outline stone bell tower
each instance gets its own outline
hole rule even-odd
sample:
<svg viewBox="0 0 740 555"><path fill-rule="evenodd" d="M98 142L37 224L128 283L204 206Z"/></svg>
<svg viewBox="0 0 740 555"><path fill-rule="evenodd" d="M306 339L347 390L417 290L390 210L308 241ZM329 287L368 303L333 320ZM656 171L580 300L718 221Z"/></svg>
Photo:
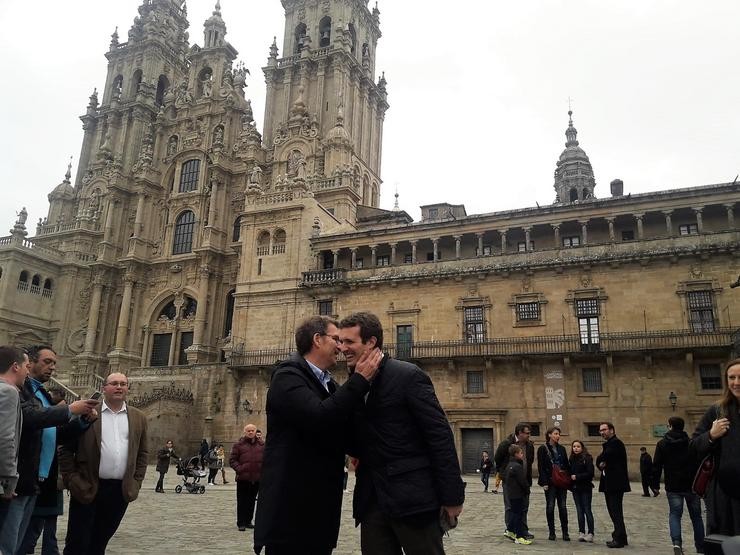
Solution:
<svg viewBox="0 0 740 555"><path fill-rule="evenodd" d="M279 57L276 41L271 47L267 65L264 69L267 86L264 128L264 145L273 159L265 182L277 188L292 178L303 178L319 202L339 218L354 222L357 205L379 206L382 132L385 113L388 108L385 77L375 81L375 54L380 35L378 8L368 9L367 0L281 0L286 14L283 57Z"/></svg>

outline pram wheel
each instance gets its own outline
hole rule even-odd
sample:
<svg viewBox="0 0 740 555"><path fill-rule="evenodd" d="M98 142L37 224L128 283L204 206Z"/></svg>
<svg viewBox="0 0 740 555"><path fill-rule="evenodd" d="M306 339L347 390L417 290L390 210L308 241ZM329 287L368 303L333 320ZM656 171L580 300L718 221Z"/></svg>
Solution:
<svg viewBox="0 0 740 555"><path fill-rule="evenodd" d="M204 494L206 490L205 486L203 486L201 485L199 489L199 493L202 494Z"/></svg>
<svg viewBox="0 0 740 555"><path fill-rule="evenodd" d="M182 492L182 486L180 485L178 485L174 488L176 493L178 493L178 494Z"/></svg>

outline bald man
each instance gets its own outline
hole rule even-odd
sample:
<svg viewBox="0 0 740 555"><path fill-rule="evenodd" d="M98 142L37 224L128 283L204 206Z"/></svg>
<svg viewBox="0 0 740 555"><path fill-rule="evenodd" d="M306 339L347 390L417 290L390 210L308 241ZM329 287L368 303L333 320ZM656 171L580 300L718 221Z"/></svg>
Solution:
<svg viewBox="0 0 740 555"><path fill-rule="evenodd" d="M259 488L264 450L264 444L257 436L257 427L252 424L247 424L244 428L244 434L232 448L229 461L232 468L236 474L237 496L237 526L239 531L254 528L253 522L255 503Z"/></svg>
<svg viewBox="0 0 740 555"><path fill-rule="evenodd" d="M146 431L147 427L146 418L142 412L125 404L129 386L127 377L119 372L108 375L103 386L103 401L100 411L100 416L79 438L74 444L63 445L59 454L59 465L65 485L71 492L68 525L64 555L91 555L103 554L109 541L115 533L126 511L128 504L136 499L145 476L148 455Z"/></svg>

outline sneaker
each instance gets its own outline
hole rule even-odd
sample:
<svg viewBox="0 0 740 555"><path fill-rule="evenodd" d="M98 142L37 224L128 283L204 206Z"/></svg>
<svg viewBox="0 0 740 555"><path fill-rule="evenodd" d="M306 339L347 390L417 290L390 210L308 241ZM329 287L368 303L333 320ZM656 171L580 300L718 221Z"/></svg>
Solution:
<svg viewBox="0 0 740 555"><path fill-rule="evenodd" d="M582 532L580 532L578 537L578 541L581 542L586 542L586 534Z"/></svg>
<svg viewBox="0 0 740 555"><path fill-rule="evenodd" d="M594 539L594 535L591 533L587 533L585 536L585 541L589 543L593 543Z"/></svg>
<svg viewBox="0 0 740 555"><path fill-rule="evenodd" d="M684 553L682 547L678 545L674 545L673 547L673 551L674 555L684 555Z"/></svg>
<svg viewBox="0 0 740 555"><path fill-rule="evenodd" d="M515 541L517 538L516 534L513 532L507 530L504 532L504 536L513 541Z"/></svg>
<svg viewBox="0 0 740 555"><path fill-rule="evenodd" d="M515 544L524 545L529 545L533 543L532 540L531 540L521 537L513 539Z"/></svg>

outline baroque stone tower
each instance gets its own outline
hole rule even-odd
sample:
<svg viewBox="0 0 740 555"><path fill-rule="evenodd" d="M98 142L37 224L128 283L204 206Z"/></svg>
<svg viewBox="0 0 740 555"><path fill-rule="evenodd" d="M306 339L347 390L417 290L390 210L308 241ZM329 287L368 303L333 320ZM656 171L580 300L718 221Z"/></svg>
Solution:
<svg viewBox="0 0 740 555"><path fill-rule="evenodd" d="M568 110L569 124L565 134L567 139L566 148L561 154L557 164L554 176L555 180L554 185L557 203L571 203L595 197L594 193L595 183L593 170L589 159L585 152L579 145L577 138L577 131L573 125L572 116L572 111Z"/></svg>

